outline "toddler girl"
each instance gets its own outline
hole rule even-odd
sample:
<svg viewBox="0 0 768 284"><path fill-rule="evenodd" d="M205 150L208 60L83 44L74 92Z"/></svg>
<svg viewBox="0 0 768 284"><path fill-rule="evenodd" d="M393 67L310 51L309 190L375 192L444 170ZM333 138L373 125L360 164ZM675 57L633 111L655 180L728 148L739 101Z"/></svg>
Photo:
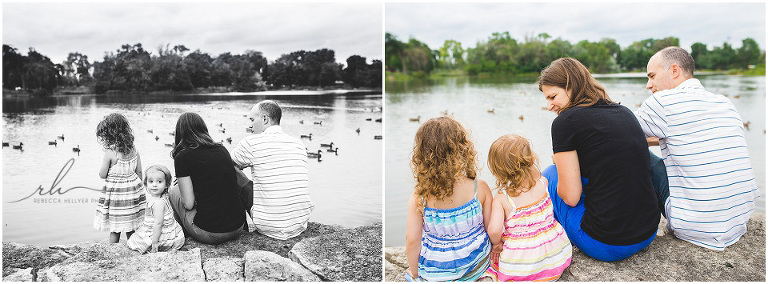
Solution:
<svg viewBox="0 0 768 284"><path fill-rule="evenodd" d="M127 119L121 114L113 113L108 115L98 124L96 133L99 143L104 147L105 153L99 175L102 178L107 180L99 199L93 226L98 230L110 232L110 243L118 243L121 231L126 233L126 239L130 237L134 230L140 226L145 207L145 197L144 188L141 182L141 162L139 154L134 145L134 138Z"/></svg>
<svg viewBox="0 0 768 284"><path fill-rule="evenodd" d="M549 281L558 279L563 271L570 265L572 252L571 244L562 226L554 219L552 203L548 194L547 181L541 174L536 164L536 158L526 138L517 135L509 134L500 137L491 146L488 157L489 168L496 179L497 193L493 201L492 216L487 230L494 248L491 253L492 263L484 276L489 276L498 281Z"/></svg>
<svg viewBox="0 0 768 284"><path fill-rule="evenodd" d="M454 119L447 117L432 118L420 126L416 133L412 159L412 168L416 183L415 190L408 202L406 236L406 253L409 265L405 277L409 280L444 281L473 281L479 278L488 267L490 262L489 255L491 248L485 228L490 219L492 195L488 186L484 181L477 179L476 152L466 130Z"/></svg>
<svg viewBox="0 0 768 284"><path fill-rule="evenodd" d="M182 228L174 218L174 213L171 207L167 192L171 181L171 174L167 167L160 165L153 165L146 170L144 178L144 184L149 194L148 199L148 204L143 225L138 229L137 233L132 235L127 243L128 247L132 249L143 253L151 248L151 252L176 250L180 248L184 245L185 240Z"/></svg>

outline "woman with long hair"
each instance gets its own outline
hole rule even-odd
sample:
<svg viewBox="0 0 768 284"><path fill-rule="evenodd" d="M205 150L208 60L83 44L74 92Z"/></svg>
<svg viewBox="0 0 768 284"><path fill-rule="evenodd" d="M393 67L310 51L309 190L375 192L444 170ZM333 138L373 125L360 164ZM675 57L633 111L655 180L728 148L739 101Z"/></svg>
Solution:
<svg viewBox="0 0 768 284"><path fill-rule="evenodd" d="M548 104L548 109L558 114L551 126L554 165L549 166L542 173L549 182L549 191L554 207L555 217L565 229L572 243L593 258L604 261L618 261L629 257L638 251L648 246L655 237L660 216L651 179L648 145L638 121L629 109L611 100L605 90L591 75L588 69L577 60L570 58L561 58L554 61L541 72L538 84Z"/></svg>
<svg viewBox="0 0 768 284"><path fill-rule="evenodd" d="M218 244L236 238L245 225L245 211L237 183L236 173L228 151L224 146L213 141L203 120L198 114L189 112L180 115L175 130L175 141L171 156L174 160L174 164L178 185L170 189L169 198L177 220L182 226L187 235L203 243L210 244Z"/></svg>

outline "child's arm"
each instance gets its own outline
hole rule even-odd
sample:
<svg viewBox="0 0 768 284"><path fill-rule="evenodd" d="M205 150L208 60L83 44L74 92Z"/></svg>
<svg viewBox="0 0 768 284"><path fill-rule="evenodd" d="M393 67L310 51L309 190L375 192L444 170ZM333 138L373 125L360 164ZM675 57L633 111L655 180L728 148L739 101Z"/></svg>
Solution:
<svg viewBox="0 0 768 284"><path fill-rule="evenodd" d="M418 210L417 195L412 194L408 202L407 209L406 238L406 254L409 266L407 271L409 272L414 279L418 278L418 260L420 255L421 241L423 230L423 219L420 212Z"/></svg>
<svg viewBox="0 0 768 284"><path fill-rule="evenodd" d="M488 228L489 227L491 220L493 197L489 187L486 182L480 179L476 179L478 180L478 196L477 194L478 200L481 202L483 213L484 228Z"/></svg>
<svg viewBox="0 0 768 284"><path fill-rule="evenodd" d="M487 232L493 245L499 244L501 242L501 238L504 226L504 219L505 213L504 208L501 202L500 198L505 197L503 194L497 194L492 203L492 211L490 223L487 228Z"/></svg>
<svg viewBox="0 0 768 284"><path fill-rule="evenodd" d="M504 227L504 218L507 214L506 215L505 209L501 202L502 202L501 198L505 198L506 195L497 193L492 203L492 209L490 225L486 227L490 240L493 246L491 252L491 260L496 264L499 260L499 256L503 249L502 234Z"/></svg>
<svg viewBox="0 0 768 284"><path fill-rule="evenodd" d="M139 176L137 177L141 180L143 179L142 174L142 165L140 155L137 153L136 152L137 158L137 166L135 170L135 173Z"/></svg>
<svg viewBox="0 0 768 284"><path fill-rule="evenodd" d="M99 177L102 179L106 179L108 175L109 170L112 164L113 159L115 156L115 152L111 150L107 149L105 152L102 162L102 164L99 173Z"/></svg>
<svg viewBox="0 0 768 284"><path fill-rule="evenodd" d="M159 242L162 231L162 229L164 218L164 213L166 209L164 204L157 204L161 202L155 202L152 207L152 213L155 218L153 226L153 233L151 238L152 244L151 252L157 252L158 250Z"/></svg>

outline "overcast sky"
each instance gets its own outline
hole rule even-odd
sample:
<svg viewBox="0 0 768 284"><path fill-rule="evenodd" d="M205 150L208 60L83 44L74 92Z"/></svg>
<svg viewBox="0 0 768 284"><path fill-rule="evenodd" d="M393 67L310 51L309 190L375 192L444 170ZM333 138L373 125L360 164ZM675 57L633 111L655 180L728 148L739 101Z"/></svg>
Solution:
<svg viewBox="0 0 768 284"><path fill-rule="evenodd" d="M762 49L766 50L765 33L765 3L645 3L489 3L477 4L455 3L385 3L385 31L396 35L399 40L407 41L410 36L426 43L433 49L438 49L447 39L461 41L463 48L474 47L479 40L486 41L492 33L508 31L512 37L522 42L526 35L536 35L546 31L553 39L560 37L574 44L582 40L597 41L606 37L615 39L623 49L636 41L650 38L659 39L671 36L679 37L681 46L690 51L690 46L696 42L704 43L711 49L714 45L721 46L724 41L740 48L742 39L749 37L755 39Z"/></svg>
<svg viewBox="0 0 768 284"><path fill-rule="evenodd" d="M344 63L350 55L359 55L367 58L369 63L374 59L382 60L382 3L291 3L284 4L268 3L228 3L224 4L178 2L174 3L2 3L2 42L18 49L20 53L26 54L30 46L57 63L62 62L70 52L79 52L87 55L91 62L102 61L105 51L115 51L125 44L141 43L145 50L157 55L157 47L169 43L171 47L182 44L193 51L198 49L213 56L226 52L242 54L247 50L262 51L270 62L284 54L300 50L312 51L323 48L334 49L337 62Z"/></svg>

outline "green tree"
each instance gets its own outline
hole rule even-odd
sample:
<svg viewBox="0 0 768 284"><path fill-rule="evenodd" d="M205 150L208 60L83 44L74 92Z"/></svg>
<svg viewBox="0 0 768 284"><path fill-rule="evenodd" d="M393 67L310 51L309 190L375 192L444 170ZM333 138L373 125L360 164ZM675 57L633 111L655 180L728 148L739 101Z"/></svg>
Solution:
<svg viewBox="0 0 768 284"><path fill-rule="evenodd" d="M385 35L385 58L386 68L391 71L396 71L398 70L407 75L407 67L403 59L406 46L403 42L399 41L396 36L392 34L387 32Z"/></svg>
<svg viewBox="0 0 768 284"><path fill-rule="evenodd" d="M742 41L742 45L737 51L736 59L738 68L745 68L749 65L756 65L760 63L761 51L759 46L755 40L751 38L747 38Z"/></svg>

